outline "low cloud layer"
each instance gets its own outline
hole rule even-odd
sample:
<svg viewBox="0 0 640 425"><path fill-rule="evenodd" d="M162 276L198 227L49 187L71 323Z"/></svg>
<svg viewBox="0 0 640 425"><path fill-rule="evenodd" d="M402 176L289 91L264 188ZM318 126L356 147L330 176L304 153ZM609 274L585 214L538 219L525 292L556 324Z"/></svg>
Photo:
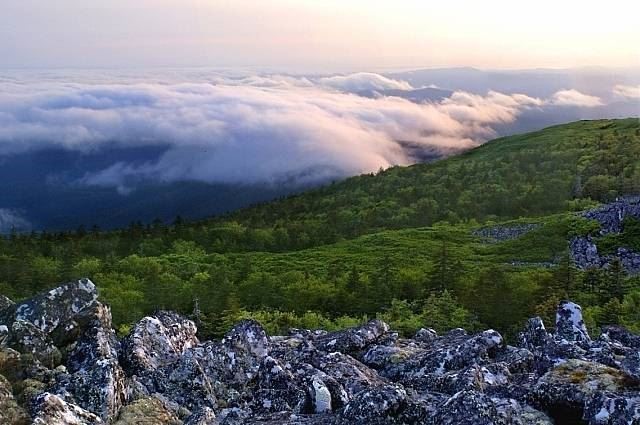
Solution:
<svg viewBox="0 0 640 425"><path fill-rule="evenodd" d="M366 98L353 94L363 90L412 89L408 83L369 73L319 78L244 75L236 78L218 75L193 83L180 83L148 79L151 83L118 80L110 83L100 79L82 84L72 84L56 79L42 80L36 85L13 79L0 79L0 156L54 146L86 152L98 151L108 145L129 146L165 145L168 149L156 160L139 163L118 162L100 171L87 174L79 183L114 187L127 194L140 181L176 182L185 180L234 183L314 182L368 172L398 164L409 164L416 161L416 149L432 154L444 155L478 145L495 136L494 126L512 122L525 110L543 107L548 104L574 106L598 106L600 99L572 90L564 90L545 100L522 95L490 92L483 96L458 91L438 103L417 104L398 97Z"/></svg>
<svg viewBox="0 0 640 425"><path fill-rule="evenodd" d="M640 85L636 86L616 85L613 90L616 95L627 98L634 99L640 99Z"/></svg>
<svg viewBox="0 0 640 425"><path fill-rule="evenodd" d="M12 209L0 208L0 234L7 233L14 229L17 231L27 231L31 229L31 225L19 212Z"/></svg>
<svg viewBox="0 0 640 425"><path fill-rule="evenodd" d="M344 76L333 76L320 78L318 81L321 85L337 89L341 91L354 93L366 91L402 90L411 90L412 87L409 83L388 78L378 74L361 72Z"/></svg>
<svg viewBox="0 0 640 425"><path fill-rule="evenodd" d="M550 103L560 106L596 107L604 105L599 97L586 94L574 89L562 90L555 93L552 98Z"/></svg>

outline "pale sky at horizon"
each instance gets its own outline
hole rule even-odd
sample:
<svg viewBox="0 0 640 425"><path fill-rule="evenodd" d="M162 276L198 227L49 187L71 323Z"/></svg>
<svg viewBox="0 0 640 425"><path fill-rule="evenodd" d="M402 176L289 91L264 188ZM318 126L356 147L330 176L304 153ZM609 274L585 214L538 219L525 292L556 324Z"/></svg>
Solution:
<svg viewBox="0 0 640 425"><path fill-rule="evenodd" d="M540 0L535 2L451 0L437 3L420 0L296 0L251 1L247 0L94 0L0 0L0 68L187 67L193 66L278 68L283 70L315 72L393 68L463 66L486 68L580 67L585 66L640 67L640 3L633 1L562 1Z"/></svg>

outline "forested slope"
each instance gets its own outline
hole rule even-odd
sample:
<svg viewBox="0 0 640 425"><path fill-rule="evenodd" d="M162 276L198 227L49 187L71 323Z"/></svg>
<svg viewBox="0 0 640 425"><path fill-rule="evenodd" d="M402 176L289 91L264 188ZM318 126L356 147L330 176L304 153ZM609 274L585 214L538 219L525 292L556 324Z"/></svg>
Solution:
<svg viewBox="0 0 640 425"><path fill-rule="evenodd" d="M588 272L577 271L568 259L567 240L573 235L597 231L594 224L571 213L625 194L640 193L640 123L638 119L576 122L537 132L495 140L468 153L434 163L393 168L379 173L357 177L293 197L243 210L225 217L193 223L178 221L174 225L133 223L129 228L111 232L83 228L71 233L13 234L0 242L0 293L19 300L58 282L87 275L97 284L103 299L112 305L115 323L123 330L143 315L162 307L195 315L203 333L219 334L239 318L247 315L259 318L273 333L290 326L335 329L379 314L402 332L409 333L424 325L443 330L460 325L471 330L490 325L509 335L521 327L524 319L535 314L552 315L559 299L568 296L583 305L589 326L618 322L639 330L640 283L637 277L625 277L619 267Z"/></svg>

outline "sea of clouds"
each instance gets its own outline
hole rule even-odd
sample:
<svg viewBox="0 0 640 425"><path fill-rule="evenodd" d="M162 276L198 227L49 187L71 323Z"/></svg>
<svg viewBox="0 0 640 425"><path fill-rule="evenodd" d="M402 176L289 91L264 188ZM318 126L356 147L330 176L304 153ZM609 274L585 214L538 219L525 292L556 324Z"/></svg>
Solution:
<svg viewBox="0 0 640 425"><path fill-rule="evenodd" d="M330 76L300 76L220 72L167 72L162 74L64 73L0 74L0 157L54 147L85 152L98 152L108 146L126 147L159 145L167 148L160 157L141 163L117 162L101 170L88 173L80 180L80 184L112 186L128 193L132 181L238 183L318 182L415 162L415 147L436 155L447 155L479 145L495 136L494 126L512 122L524 111L549 107L595 107L603 104L602 99L572 89L560 90L547 100L521 94L490 91L483 95L457 91L441 101L418 103L391 96L365 97L357 94L363 91L414 90L409 83L370 73ZM616 86L615 95L628 98L640 97L640 87Z"/></svg>

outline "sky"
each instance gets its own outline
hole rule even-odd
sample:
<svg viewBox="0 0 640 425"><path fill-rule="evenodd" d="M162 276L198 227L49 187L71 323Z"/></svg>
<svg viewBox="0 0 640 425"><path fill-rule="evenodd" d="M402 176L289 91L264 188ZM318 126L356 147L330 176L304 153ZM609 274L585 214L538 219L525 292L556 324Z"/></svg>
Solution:
<svg viewBox="0 0 640 425"><path fill-rule="evenodd" d="M0 19L0 68L129 68L214 66L219 67L252 67L284 71L319 72L392 69L397 68L473 66L483 68L559 68L589 66L640 67L640 26L636 23L640 12L640 2L625 0L596 1L592 0L485 1L469 0L428 1L422 0L97 0L2 0Z"/></svg>

